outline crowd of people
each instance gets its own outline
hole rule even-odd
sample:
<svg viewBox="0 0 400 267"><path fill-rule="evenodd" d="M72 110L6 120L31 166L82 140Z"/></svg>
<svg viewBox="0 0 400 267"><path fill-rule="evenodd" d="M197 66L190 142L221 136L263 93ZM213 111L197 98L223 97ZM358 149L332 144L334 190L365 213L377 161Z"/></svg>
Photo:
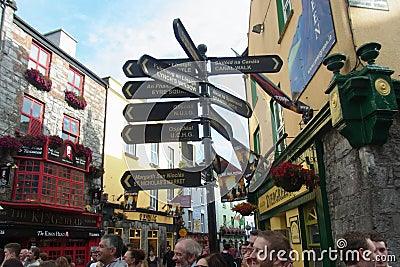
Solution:
<svg viewBox="0 0 400 267"><path fill-rule="evenodd" d="M97 248L91 251L91 261L87 263L86 267L211 267L293 267L293 260L299 260L292 256L299 254L293 253L289 240L280 231L260 230L252 230L246 243L241 247L239 261L229 253L230 246L225 244L222 251L217 253L205 253L201 245L195 240L188 238L181 239L176 243L173 252L168 245L162 259L154 255L154 251L150 250L147 258L143 250L126 247L119 236L112 234L107 234L102 237ZM388 260L388 252L386 240L376 232L350 231L342 235L341 240L345 240L345 245L337 245L339 260L349 267L389 267ZM22 249L18 243L9 243L4 248L4 252L0 253L1 267L74 267L71 257L60 257L55 260L48 260L46 253L41 253L37 246L29 249Z"/></svg>

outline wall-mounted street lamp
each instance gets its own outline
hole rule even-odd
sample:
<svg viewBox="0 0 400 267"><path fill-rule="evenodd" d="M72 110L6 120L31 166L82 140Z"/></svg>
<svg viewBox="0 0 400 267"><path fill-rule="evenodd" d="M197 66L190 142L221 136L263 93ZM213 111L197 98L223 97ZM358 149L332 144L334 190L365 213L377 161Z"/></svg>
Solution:
<svg viewBox="0 0 400 267"><path fill-rule="evenodd" d="M252 32L259 34L263 32L264 30L264 25L262 22L261 24L257 24L253 26Z"/></svg>

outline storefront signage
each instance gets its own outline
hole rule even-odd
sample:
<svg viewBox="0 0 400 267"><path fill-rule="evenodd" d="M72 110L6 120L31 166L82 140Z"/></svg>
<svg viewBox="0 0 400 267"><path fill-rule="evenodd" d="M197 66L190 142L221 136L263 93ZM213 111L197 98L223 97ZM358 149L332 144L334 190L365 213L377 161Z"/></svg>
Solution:
<svg viewBox="0 0 400 267"><path fill-rule="evenodd" d="M24 222L32 224L45 225L54 225L77 226L82 226L97 227L97 217L93 216L79 215L72 215L59 213L33 209L21 209L5 208L2 210L0 210L0 221L15 222Z"/></svg>
<svg viewBox="0 0 400 267"><path fill-rule="evenodd" d="M92 229L88 231L87 227L81 227L80 229L70 230L65 229L65 227L60 227L59 229L55 228L51 229L51 227L44 228L42 227L38 227L20 228L23 226L8 225L0 229L0 238L26 238L30 237L45 238L61 238L65 237L70 238L82 238L86 239L95 238L101 237L100 230Z"/></svg>
<svg viewBox="0 0 400 267"><path fill-rule="evenodd" d="M389 10L388 4L387 0L349 0L349 4L350 6L367 8L381 10Z"/></svg>
<svg viewBox="0 0 400 267"><path fill-rule="evenodd" d="M307 191L306 187L304 185L299 191L295 192L288 192L283 189L279 187L274 187L269 190L261 196L258 200L259 206L258 205L259 209L260 214L261 214L270 210L278 206L283 204L291 199L296 196L302 193Z"/></svg>
<svg viewBox="0 0 400 267"><path fill-rule="evenodd" d="M125 210L124 212L126 215L128 220L138 221L151 222L161 223L168 224L173 224L173 217L166 216L153 214L149 213L144 213L132 211L129 211Z"/></svg>
<svg viewBox="0 0 400 267"><path fill-rule="evenodd" d="M155 222L157 221L157 215L153 214L148 214L140 213L140 221Z"/></svg>

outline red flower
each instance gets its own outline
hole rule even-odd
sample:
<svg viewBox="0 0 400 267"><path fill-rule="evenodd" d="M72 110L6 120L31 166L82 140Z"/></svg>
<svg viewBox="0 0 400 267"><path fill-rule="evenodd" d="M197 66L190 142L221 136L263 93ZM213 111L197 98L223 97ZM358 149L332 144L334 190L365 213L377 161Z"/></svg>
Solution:
<svg viewBox="0 0 400 267"><path fill-rule="evenodd" d="M78 157L80 157L84 156L90 158L91 158L92 154L92 152L90 148L86 147L81 144L76 144L76 153Z"/></svg>
<svg viewBox="0 0 400 267"><path fill-rule="evenodd" d="M246 216L250 215L254 212L258 210L257 206L251 203L246 202L242 202L240 203L235 205L231 210L239 213L244 216Z"/></svg>
<svg viewBox="0 0 400 267"><path fill-rule="evenodd" d="M87 103L84 97L83 96L79 96L75 93L71 91L65 91L65 99L68 104L69 105L74 108L76 109L80 109L84 110L87 105Z"/></svg>
<svg viewBox="0 0 400 267"><path fill-rule="evenodd" d="M52 82L50 78L46 76L45 76L40 72L37 70L32 68L32 69L27 70L25 74L25 77L29 83L30 83L39 90L48 92L50 91L52 86Z"/></svg>

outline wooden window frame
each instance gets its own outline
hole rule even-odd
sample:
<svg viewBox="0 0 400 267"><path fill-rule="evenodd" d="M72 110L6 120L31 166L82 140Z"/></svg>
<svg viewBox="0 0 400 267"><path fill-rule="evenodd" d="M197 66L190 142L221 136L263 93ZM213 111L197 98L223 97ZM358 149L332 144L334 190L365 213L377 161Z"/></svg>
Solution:
<svg viewBox="0 0 400 267"><path fill-rule="evenodd" d="M22 131L20 126L20 128L19 132L25 134L29 134L38 135L42 133L43 122L44 112L44 103L41 102L27 95L24 95L23 102L21 108L20 125L22 124L22 116L29 118L28 128L26 132ZM36 117L32 114L34 105L35 103L41 107L39 118ZM31 101L31 105L30 109L29 114L23 111L23 107L25 102L25 100Z"/></svg>
<svg viewBox="0 0 400 267"><path fill-rule="evenodd" d="M73 142L78 143L80 135L80 121L69 116L64 114L62 125L62 132L63 138L65 133L68 137L68 140L74 141L69 138L72 136L74 136L76 140ZM65 119L67 119L70 121L70 125L71 129L72 123L73 121L77 123L77 133L75 134L72 132L65 129Z"/></svg>
<svg viewBox="0 0 400 267"><path fill-rule="evenodd" d="M29 57L28 68L32 68L37 70L41 72L44 75L48 77L49 77L50 67L51 57L51 53L35 42L33 41L31 44L31 46L35 46L37 48L39 52L38 53L37 58L33 58L30 50ZM41 64L39 59L40 59L42 53L48 54L47 55L47 59L45 65ZM45 73L44 74L41 70L42 68L45 69Z"/></svg>
<svg viewBox="0 0 400 267"><path fill-rule="evenodd" d="M75 93L79 96L83 96L83 95L84 75L73 68L71 67L70 66L68 74L67 89L69 91L71 91ZM77 86L75 83L76 77L79 76L80 78L80 84ZM73 81L70 81L70 75L71 71L73 74ZM72 91L71 88L68 87L72 87Z"/></svg>

